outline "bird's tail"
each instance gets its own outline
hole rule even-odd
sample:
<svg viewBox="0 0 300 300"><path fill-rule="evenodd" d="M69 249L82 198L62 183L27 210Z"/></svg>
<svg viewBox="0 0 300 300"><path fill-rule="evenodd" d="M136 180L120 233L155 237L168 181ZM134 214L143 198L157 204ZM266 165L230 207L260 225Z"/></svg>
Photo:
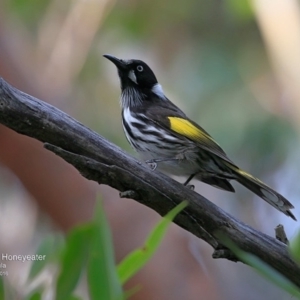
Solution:
<svg viewBox="0 0 300 300"><path fill-rule="evenodd" d="M236 167L231 166L232 170L236 173L237 177L236 179L238 182L257 195L274 207L288 216L295 220L297 219L295 217L290 210L294 208L294 207L288 200L261 181L248 173Z"/></svg>

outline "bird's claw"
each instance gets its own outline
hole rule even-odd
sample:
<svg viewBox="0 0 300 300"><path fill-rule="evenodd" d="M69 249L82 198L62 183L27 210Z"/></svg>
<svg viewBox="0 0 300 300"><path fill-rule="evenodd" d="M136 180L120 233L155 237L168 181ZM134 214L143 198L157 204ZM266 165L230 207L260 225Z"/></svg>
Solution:
<svg viewBox="0 0 300 300"><path fill-rule="evenodd" d="M157 163L153 160L147 160L146 163L153 171L157 168Z"/></svg>
<svg viewBox="0 0 300 300"><path fill-rule="evenodd" d="M195 187L194 185L186 185L186 187L193 191L194 191Z"/></svg>

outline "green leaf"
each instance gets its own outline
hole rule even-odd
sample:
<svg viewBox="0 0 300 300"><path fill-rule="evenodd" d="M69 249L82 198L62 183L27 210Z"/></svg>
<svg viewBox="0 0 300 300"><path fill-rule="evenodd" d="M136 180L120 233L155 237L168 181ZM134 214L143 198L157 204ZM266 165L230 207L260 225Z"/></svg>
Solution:
<svg viewBox="0 0 300 300"><path fill-rule="evenodd" d="M67 299L70 300L82 300L82 298L78 296L72 295Z"/></svg>
<svg viewBox="0 0 300 300"><path fill-rule="evenodd" d="M25 299L29 300L42 300L42 291L35 291L27 298Z"/></svg>
<svg viewBox="0 0 300 300"><path fill-rule="evenodd" d="M299 231L294 239L290 242L289 249L291 254L297 263L300 264L300 231Z"/></svg>
<svg viewBox="0 0 300 300"><path fill-rule="evenodd" d="M139 291L140 291L142 287L141 285L138 285L124 292L124 300L125 300L129 299Z"/></svg>
<svg viewBox="0 0 300 300"><path fill-rule="evenodd" d="M187 205L187 201L184 201L170 211L158 224L150 234L145 243L142 247L132 252L127 256L123 260L118 266L118 272L119 278L122 284L123 284L143 267L152 256L157 249L166 233L169 226L173 220Z"/></svg>
<svg viewBox="0 0 300 300"><path fill-rule="evenodd" d="M240 260L253 267L257 272L270 281L275 285L279 287L298 299L300 299L300 291L298 287L293 283L287 279L287 278L257 257L238 248L233 242L226 239L221 238L221 240Z"/></svg>
<svg viewBox="0 0 300 300"><path fill-rule="evenodd" d="M78 227L71 231L66 240L66 247L63 253L60 264L61 268L57 281L56 286L56 300L62 300L70 298L78 282L82 271L86 263L88 252L89 242L89 238L91 230L91 225L88 224Z"/></svg>
<svg viewBox="0 0 300 300"><path fill-rule="evenodd" d="M91 300L96 300L101 299L112 300L123 299L123 294L122 287L119 281L116 271L112 241L110 230L102 205L101 201L98 201L97 204L95 216L90 236L90 250L87 268L88 282L89 292Z"/></svg>
<svg viewBox="0 0 300 300"><path fill-rule="evenodd" d="M226 0L225 3L225 4L232 15L236 17L238 20L243 21L247 21L253 19L254 13L253 14L253 9L250 3L250 1L230 0Z"/></svg>
<svg viewBox="0 0 300 300"><path fill-rule="evenodd" d="M63 239L61 235L50 235L43 240L39 246L37 252L36 250L36 255L40 255L43 256L43 259L33 261L29 274L29 279L31 279L38 275L47 264L51 261L58 257L58 253L62 253L61 252L63 245Z"/></svg>
<svg viewBox="0 0 300 300"><path fill-rule="evenodd" d="M0 300L4 300L5 298L5 294L4 281L2 276L0 276Z"/></svg>

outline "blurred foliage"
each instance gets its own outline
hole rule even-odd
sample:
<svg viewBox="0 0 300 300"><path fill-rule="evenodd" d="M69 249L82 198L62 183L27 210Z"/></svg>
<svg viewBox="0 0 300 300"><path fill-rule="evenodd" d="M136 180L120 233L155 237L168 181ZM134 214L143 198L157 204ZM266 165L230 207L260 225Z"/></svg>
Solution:
<svg viewBox="0 0 300 300"><path fill-rule="evenodd" d="M153 255L158 247L161 243L164 237L169 226L177 215L189 204L185 201L184 201L169 212L156 226L153 231L149 234L148 238L145 243L142 247L132 252L126 257L123 260L118 266L118 272L119 278L121 283L124 284L139 270L146 264Z"/></svg>
<svg viewBox="0 0 300 300"><path fill-rule="evenodd" d="M231 241L223 237L221 239L224 244L243 262L252 267L262 276L269 280L275 285L279 287L287 292L296 299L300 299L300 289L293 283L280 273L261 260L257 257L240 249ZM299 245L297 250L300 249Z"/></svg>
<svg viewBox="0 0 300 300"><path fill-rule="evenodd" d="M300 233L299 231L295 237L294 237L290 243L289 248L290 252L292 256L299 265L300 265Z"/></svg>
<svg viewBox="0 0 300 300"><path fill-rule="evenodd" d="M226 0L225 2L228 10L228 12L231 16L236 18L238 21L242 22L246 22L252 19L253 19L253 11L249 1L230 0Z"/></svg>
<svg viewBox="0 0 300 300"><path fill-rule="evenodd" d="M134 294L142 287L137 287L123 293L122 286L142 268L152 257L161 243L165 235L167 230L175 217L187 206L187 202L183 202L171 210L155 227L150 234L145 243L142 247L132 252L116 267L114 260L114 253L112 243L110 230L101 202L98 200L94 220L89 223L78 226L67 235L65 243L61 235L51 236L45 238L36 251L36 255L45 255L46 260L37 260L32 263L27 282L29 287L35 278L54 264L58 266L59 271L57 276L53 272L51 276L54 278L56 300L78 300L83 299L76 295L76 290L85 272L87 273L87 279L89 294L89 299L94 300L102 299L113 300L129 299ZM50 288L45 283L41 282L34 290L30 291L26 299L29 300L36 300L43 299L46 290ZM8 288L5 292L3 277L0 275L0 300L5 300L12 299L7 295L15 293L14 289Z"/></svg>
<svg viewBox="0 0 300 300"><path fill-rule="evenodd" d="M4 277L0 276L0 300L5 300L5 296L4 283L3 278Z"/></svg>
<svg viewBox="0 0 300 300"><path fill-rule="evenodd" d="M32 30L35 31L37 30L37 24L41 19L44 15L48 6L51 1L27 0L29 1L19 0L12 0L8 1L4 1L7 5L6 9L12 13Z"/></svg>
<svg viewBox="0 0 300 300"><path fill-rule="evenodd" d="M57 259L61 254L63 248L64 249L65 248L65 244L63 236L59 234L60 235L53 235L55 234L48 236L44 237L42 242L40 244L36 252L37 255L44 255L45 259L41 260L37 260L33 261L30 271L29 275L29 279L32 279L39 274L42 270L48 264L55 263Z"/></svg>

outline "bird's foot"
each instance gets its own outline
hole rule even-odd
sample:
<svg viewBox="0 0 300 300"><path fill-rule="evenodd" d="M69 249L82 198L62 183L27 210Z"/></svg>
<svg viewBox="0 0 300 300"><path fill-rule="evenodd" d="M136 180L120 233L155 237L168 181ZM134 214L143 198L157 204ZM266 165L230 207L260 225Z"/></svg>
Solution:
<svg viewBox="0 0 300 300"><path fill-rule="evenodd" d="M188 185L190 184L186 185L187 188L193 191L194 191L195 187L194 185Z"/></svg>
<svg viewBox="0 0 300 300"><path fill-rule="evenodd" d="M150 160L145 161L146 164L154 171L157 167L157 163L152 159Z"/></svg>

